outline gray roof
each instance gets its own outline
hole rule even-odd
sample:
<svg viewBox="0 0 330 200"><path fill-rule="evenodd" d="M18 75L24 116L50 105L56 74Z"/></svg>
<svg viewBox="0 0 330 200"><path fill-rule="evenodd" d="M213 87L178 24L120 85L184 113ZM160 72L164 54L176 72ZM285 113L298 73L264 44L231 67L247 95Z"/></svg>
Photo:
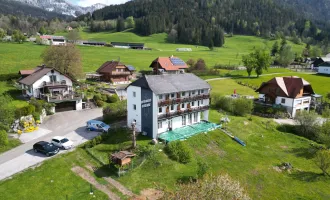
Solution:
<svg viewBox="0 0 330 200"><path fill-rule="evenodd" d="M131 84L130 85L152 90L155 94L165 94L179 92L196 90L205 89L210 89L211 87L208 83L195 75L190 73L187 73L183 74L175 74L153 75L147 75L139 79Z"/></svg>
<svg viewBox="0 0 330 200"><path fill-rule="evenodd" d="M131 65L127 65L127 67L129 70L130 71L135 71L135 68Z"/></svg>
<svg viewBox="0 0 330 200"><path fill-rule="evenodd" d="M48 68L44 67L46 68L41 68L30 75L20 80L19 79L19 83L27 85L31 85L33 84L42 77L52 70L52 68Z"/></svg>

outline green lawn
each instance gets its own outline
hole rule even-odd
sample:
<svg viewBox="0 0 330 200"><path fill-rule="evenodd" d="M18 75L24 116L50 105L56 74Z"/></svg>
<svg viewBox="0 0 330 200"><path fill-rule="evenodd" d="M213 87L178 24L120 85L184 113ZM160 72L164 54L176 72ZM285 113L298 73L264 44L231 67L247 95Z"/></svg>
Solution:
<svg viewBox="0 0 330 200"><path fill-rule="evenodd" d="M141 165L124 175L118 178L113 171L108 171L111 176L136 193L147 188L159 188L175 189L177 182L196 175L197 165L197 160L201 159L210 166L209 174L227 173L233 178L239 181L253 199L330 199L329 184L330 180L320 175L321 171L314 164L310 146L311 141L294 135L277 130L274 123L267 129L265 124L269 120L257 117L247 118L230 116L231 122L225 127L248 145L243 147L233 141L219 130L204 134L197 135L185 141L193 150L193 161L186 165L178 163L168 158L162 149L163 145L154 146L156 153L155 159L148 159ZM56 197L64 198L67 193L70 198L79 194L78 199L87 199L88 184L70 171L71 167L75 165L85 166L88 162L108 170L108 167L97 164L96 160L87 154L84 149L78 149L73 152L47 161L38 168L16 175L13 179L0 182L0 192L4 199L43 199L44 195L50 198ZM111 137L105 143L92 147L91 151L99 161L107 163L109 153L128 147L131 143L128 135L121 133L112 133ZM209 82L213 87L212 93L225 94L231 94L235 88L239 94L254 95L253 90L240 86L230 79ZM291 173L285 172L277 172L274 168L284 162L289 162L295 167ZM223 115L211 109L210 120L217 123ZM149 140L144 137L139 137L138 145L143 146L148 145ZM103 194L97 192L97 199L104 198ZM105 182L98 178L99 183Z"/></svg>
<svg viewBox="0 0 330 200"><path fill-rule="evenodd" d="M316 74L309 74L303 73L292 72L288 73L284 73L279 75L275 75L263 76L258 78L252 77L254 78L238 78L234 80L245 82L243 83L248 83L255 86L260 86L262 82L266 82L273 78L277 76L298 76L302 78L303 78L310 83L311 83L315 93L320 94L324 96L326 96L326 94L330 92L330 88L328 86L330 83L330 77Z"/></svg>
<svg viewBox="0 0 330 200"><path fill-rule="evenodd" d="M21 144L20 140L16 139L9 139L9 142L7 146L0 146L0 154L7 151L20 145Z"/></svg>
<svg viewBox="0 0 330 200"><path fill-rule="evenodd" d="M195 59L202 58L205 60L208 67L212 67L216 64L233 65L239 65L241 62L241 56L252 51L254 47L265 47L270 48L274 41L268 41L261 38L250 36L235 36L230 38L226 38L226 44L221 48L216 48L211 52L207 47L190 45L176 44L170 44L166 43L166 34L157 34L146 37L138 36L131 32L111 33L88 33L82 32L83 39L95 40L108 42L113 41L144 42L149 47L155 50L149 51L111 48L107 47L97 47L79 46L82 56L83 68L85 72L89 72L94 71L107 60L116 60L120 57L121 62L135 66L139 70L148 70L151 62L156 58L160 56L169 56L174 55L179 57L186 61L191 58ZM16 73L21 69L30 69L43 63L40 56L46 46L41 46L30 43L19 44L9 43L0 43L0 74ZM192 48L193 52L177 52L176 48L184 48ZM294 50L300 53L304 46L292 44Z"/></svg>
<svg viewBox="0 0 330 200"><path fill-rule="evenodd" d="M212 88L211 93L214 94L225 95L229 95L233 94L235 89L236 89L237 94L244 95L256 95L256 92L248 87L242 86L236 83L235 80L231 79L223 79L225 80L221 80L209 81L209 85L210 84Z"/></svg>
<svg viewBox="0 0 330 200"><path fill-rule="evenodd" d="M89 194L90 190L90 185L84 180L74 174L71 170L72 166L80 165L84 168L87 163L93 163L93 159L92 161L83 150L79 149L71 153L64 155L60 155L53 159L44 162L41 167L37 167L34 169L30 169L25 172L18 175L13 179L0 182L0 187L1 199L12 200L28 200L35 199L33 200L44 199L51 200L66 199L66 194L70 200L85 200L94 199L103 200L108 198L105 194L94 189L95 197ZM101 184L101 179L99 179L99 180Z"/></svg>

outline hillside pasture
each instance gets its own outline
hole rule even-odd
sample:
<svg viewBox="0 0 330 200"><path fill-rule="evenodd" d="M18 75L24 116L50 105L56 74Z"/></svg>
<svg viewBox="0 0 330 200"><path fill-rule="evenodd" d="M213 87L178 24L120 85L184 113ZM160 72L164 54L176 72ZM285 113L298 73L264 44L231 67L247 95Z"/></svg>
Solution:
<svg viewBox="0 0 330 200"><path fill-rule="evenodd" d="M208 67L212 67L216 64L229 65L241 65L241 56L249 53L255 48L270 48L275 41L269 41L258 37L250 36L236 36L226 38L226 44L221 48L216 48L211 52L206 46L200 46L181 44L172 44L166 43L167 34L156 34L146 37L142 37L130 32L110 33L93 33L81 32L82 38L88 40L104 41L109 42L113 41L130 42L143 42L148 47L154 50L138 50L124 49L105 47L79 46L82 56L83 68L85 72L90 72L94 71L106 61L111 60L119 60L124 63L135 66L137 70L148 70L151 62L156 58L162 56L169 56L174 55L179 57L186 61L191 58L195 60L201 58L205 60ZM16 73L21 69L30 69L42 63L41 55L46 46L42 46L31 43L18 44L12 43L0 43L0 74ZM304 46L292 44L294 51L300 54ZM191 48L193 52L177 52L176 48ZM65 33L58 33L63 35Z"/></svg>

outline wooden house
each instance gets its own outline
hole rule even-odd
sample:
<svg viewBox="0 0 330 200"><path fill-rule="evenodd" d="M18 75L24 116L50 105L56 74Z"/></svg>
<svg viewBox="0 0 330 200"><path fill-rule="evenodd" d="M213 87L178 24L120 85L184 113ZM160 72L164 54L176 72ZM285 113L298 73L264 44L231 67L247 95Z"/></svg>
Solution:
<svg viewBox="0 0 330 200"><path fill-rule="evenodd" d="M118 61L106 61L97 71L97 73L102 75L101 77L101 81L112 82L110 83L117 84L126 84L130 83L130 80L133 74L133 70L132 72L126 65L121 63Z"/></svg>

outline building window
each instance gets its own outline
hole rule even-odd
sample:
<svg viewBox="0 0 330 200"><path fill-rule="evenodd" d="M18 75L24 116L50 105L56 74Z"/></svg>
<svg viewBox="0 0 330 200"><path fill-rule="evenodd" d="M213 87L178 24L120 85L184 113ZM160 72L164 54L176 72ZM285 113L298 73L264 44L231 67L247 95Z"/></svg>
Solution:
<svg viewBox="0 0 330 200"><path fill-rule="evenodd" d="M185 104L183 103L181 106L182 110L183 109L185 108Z"/></svg>
<svg viewBox="0 0 330 200"><path fill-rule="evenodd" d="M50 75L49 78L50 78L50 82L56 82L56 75Z"/></svg>
<svg viewBox="0 0 330 200"><path fill-rule="evenodd" d="M136 92L133 92L133 97L136 97Z"/></svg>
<svg viewBox="0 0 330 200"><path fill-rule="evenodd" d="M185 126L186 124L186 115L182 116L182 125Z"/></svg>
<svg viewBox="0 0 330 200"><path fill-rule="evenodd" d="M136 110L136 104L133 104L133 109Z"/></svg>
<svg viewBox="0 0 330 200"><path fill-rule="evenodd" d="M174 105L171 105L171 111L175 110L174 109Z"/></svg>
<svg viewBox="0 0 330 200"><path fill-rule="evenodd" d="M203 105L205 103L203 101L205 100L202 99L200 104Z"/></svg>
<svg viewBox="0 0 330 200"><path fill-rule="evenodd" d="M159 95L159 99L163 99L163 95Z"/></svg>
<svg viewBox="0 0 330 200"><path fill-rule="evenodd" d="M283 97L281 100L282 105L283 103L284 105L286 101Z"/></svg>
<svg viewBox="0 0 330 200"><path fill-rule="evenodd" d="M195 106L195 102L192 102L191 106L192 105L193 108Z"/></svg>
<svg viewBox="0 0 330 200"><path fill-rule="evenodd" d="M203 94L204 92L204 90L201 90L200 93Z"/></svg>
<svg viewBox="0 0 330 200"><path fill-rule="evenodd" d="M197 122L198 120L198 113L194 113L194 122Z"/></svg>
<svg viewBox="0 0 330 200"><path fill-rule="evenodd" d="M161 129L162 127L162 121L158 122L158 129Z"/></svg>
<svg viewBox="0 0 330 200"><path fill-rule="evenodd" d="M162 113L162 107L159 107L159 113Z"/></svg>
<svg viewBox="0 0 330 200"><path fill-rule="evenodd" d="M192 91L192 95L195 95L195 91Z"/></svg>
<svg viewBox="0 0 330 200"><path fill-rule="evenodd" d="M182 92L182 97L186 96L185 95L185 92Z"/></svg>
<svg viewBox="0 0 330 200"><path fill-rule="evenodd" d="M175 94L173 92L171 95L171 98L174 98L175 96Z"/></svg>

